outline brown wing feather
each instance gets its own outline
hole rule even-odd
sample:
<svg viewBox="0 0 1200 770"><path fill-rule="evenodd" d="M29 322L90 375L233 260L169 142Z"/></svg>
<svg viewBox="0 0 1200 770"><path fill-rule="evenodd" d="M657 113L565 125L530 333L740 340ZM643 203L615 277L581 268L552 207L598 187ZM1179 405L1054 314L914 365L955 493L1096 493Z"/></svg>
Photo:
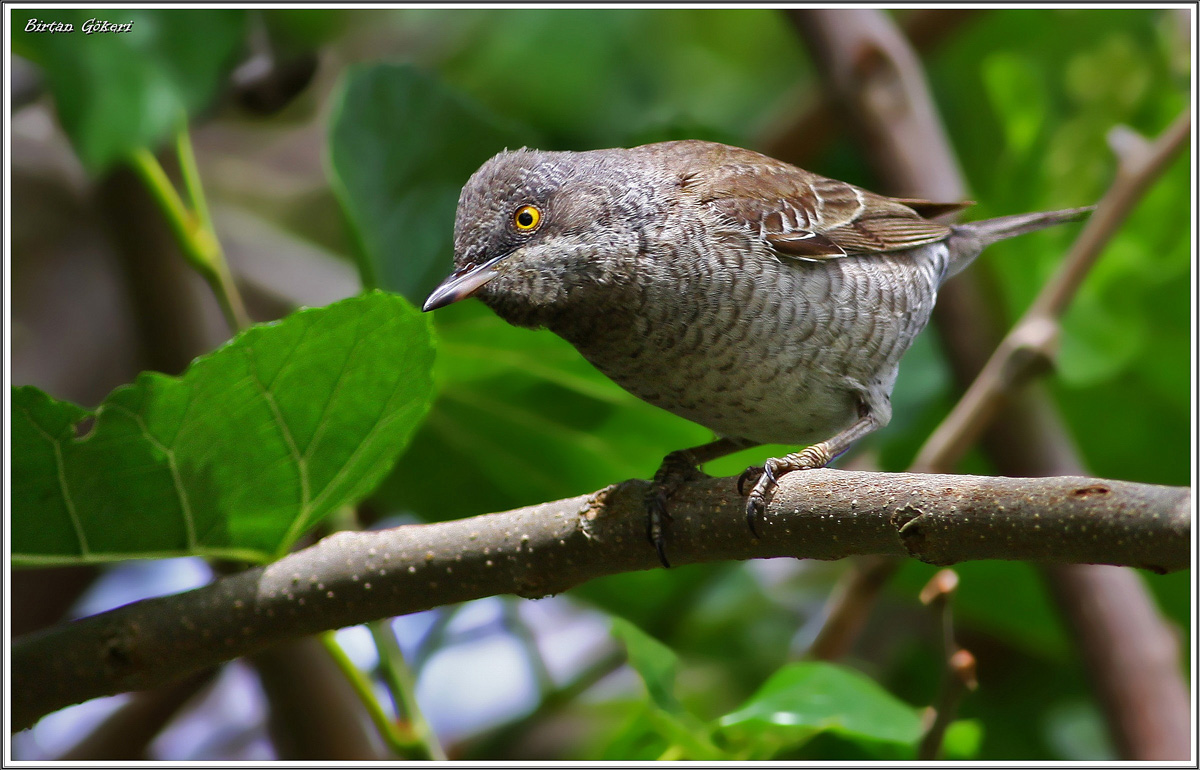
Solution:
<svg viewBox="0 0 1200 770"><path fill-rule="evenodd" d="M692 142L689 154L699 161L686 170L687 188L696 192L701 202L714 208L734 223L760 236L780 255L803 259L825 259L869 252L886 252L906 249L944 239L951 233L948 225L926 219L963 208L969 203L939 203L915 199L899 199L882 196L840 181L826 178L750 151L723 145Z"/></svg>
<svg viewBox="0 0 1200 770"><path fill-rule="evenodd" d="M901 198L891 199L909 207L923 217L933 218L961 211L976 204L974 201L963 201L951 203L945 202L935 202L923 199Z"/></svg>

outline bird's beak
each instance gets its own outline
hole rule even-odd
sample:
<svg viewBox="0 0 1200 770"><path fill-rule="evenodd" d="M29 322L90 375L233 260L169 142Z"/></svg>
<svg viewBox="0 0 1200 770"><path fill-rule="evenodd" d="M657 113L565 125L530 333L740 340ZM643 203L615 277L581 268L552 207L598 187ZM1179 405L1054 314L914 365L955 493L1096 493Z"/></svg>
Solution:
<svg viewBox="0 0 1200 770"><path fill-rule="evenodd" d="M423 311L431 311L467 298L498 274L494 267L513 252L510 251L481 264L467 267L457 270L449 276L432 292L423 305Z"/></svg>

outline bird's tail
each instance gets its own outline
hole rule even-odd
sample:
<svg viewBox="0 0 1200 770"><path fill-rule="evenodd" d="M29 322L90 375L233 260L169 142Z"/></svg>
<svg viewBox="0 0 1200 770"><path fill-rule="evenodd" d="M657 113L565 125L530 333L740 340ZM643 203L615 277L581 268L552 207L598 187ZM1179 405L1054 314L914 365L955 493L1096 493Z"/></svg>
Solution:
<svg viewBox="0 0 1200 770"><path fill-rule="evenodd" d="M1082 220L1095 210L1094 206L1005 216L952 226L952 234L947 240L950 258L945 277L948 278L964 269L988 246L998 241L1021 235L1055 225Z"/></svg>

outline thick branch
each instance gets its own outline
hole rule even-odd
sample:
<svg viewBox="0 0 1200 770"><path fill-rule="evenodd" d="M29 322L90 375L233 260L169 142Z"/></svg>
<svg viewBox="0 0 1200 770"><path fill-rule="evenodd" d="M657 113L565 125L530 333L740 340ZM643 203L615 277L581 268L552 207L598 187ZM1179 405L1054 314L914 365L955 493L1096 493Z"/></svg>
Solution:
<svg viewBox="0 0 1200 770"><path fill-rule="evenodd" d="M139 602L17 640L12 649L13 728L27 728L43 714L94 697L156 686L199 669L311 633L492 595L547 596L599 576L656 567L657 555L645 541L644 481L632 481L586 496L467 519L371 532L340 532L268 566L225 577L194 591ZM1073 477L1041 479L849 472L821 469L784 477L757 540L748 532L734 479L709 479L690 485L677 495L669 548L675 563L788 556L831 560L858 554L910 555L939 565L977 559L1013 559L1061 563L1107 563L1170 571L1189 566L1190 489Z"/></svg>

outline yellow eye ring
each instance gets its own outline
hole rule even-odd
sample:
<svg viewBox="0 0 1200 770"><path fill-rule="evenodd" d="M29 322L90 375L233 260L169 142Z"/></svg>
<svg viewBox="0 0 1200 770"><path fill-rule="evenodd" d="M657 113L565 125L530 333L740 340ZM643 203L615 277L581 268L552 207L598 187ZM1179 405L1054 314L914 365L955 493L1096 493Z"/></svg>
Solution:
<svg viewBox="0 0 1200 770"><path fill-rule="evenodd" d="M515 211L513 218L513 223L517 230L525 232L531 231L537 227L541 219L541 212L536 206L530 205L523 205Z"/></svg>

